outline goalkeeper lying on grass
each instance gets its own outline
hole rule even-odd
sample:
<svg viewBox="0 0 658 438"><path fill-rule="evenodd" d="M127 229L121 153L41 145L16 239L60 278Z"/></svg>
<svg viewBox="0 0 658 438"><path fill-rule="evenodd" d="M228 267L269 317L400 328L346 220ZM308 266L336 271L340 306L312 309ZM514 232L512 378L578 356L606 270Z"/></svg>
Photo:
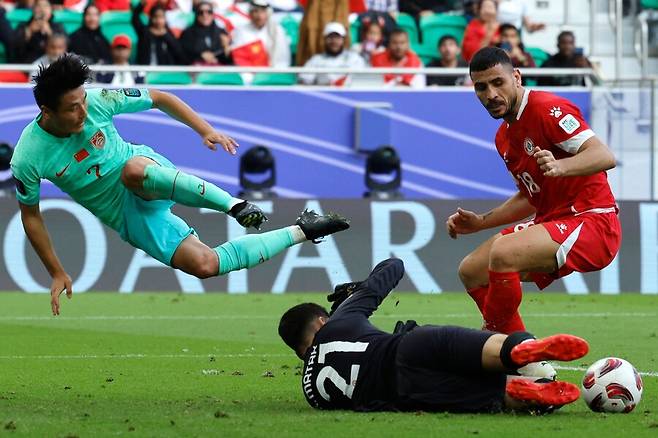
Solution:
<svg viewBox="0 0 658 438"><path fill-rule="evenodd" d="M561 334L538 340L525 331L507 335L458 327L429 325L418 326L412 321L398 324L393 334L381 331L367 320L404 275L404 265L400 259L388 259L378 264L365 281L339 285L329 297L334 303L330 313L317 304L307 303L294 306L282 316L278 331L284 341L304 362L302 388L309 405L321 409L347 409L359 411L397 410L406 411L495 412L506 410L524 410L538 412L548 412L579 399L579 388L571 383L516 376L515 371L526 364L540 360L574 360L588 353L588 342L571 335Z"/></svg>

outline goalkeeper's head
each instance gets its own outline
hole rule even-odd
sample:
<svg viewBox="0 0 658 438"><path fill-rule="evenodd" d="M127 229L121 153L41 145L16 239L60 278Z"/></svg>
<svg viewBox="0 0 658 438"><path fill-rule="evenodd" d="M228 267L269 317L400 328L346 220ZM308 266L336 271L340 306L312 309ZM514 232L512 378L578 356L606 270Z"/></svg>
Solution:
<svg viewBox="0 0 658 438"><path fill-rule="evenodd" d="M288 346L293 349L299 358L303 359L307 349L311 346L314 337L317 331L326 323L329 318L328 312L320 305L313 303L305 303L294 306L285 312L280 321L278 331L279 335Z"/></svg>

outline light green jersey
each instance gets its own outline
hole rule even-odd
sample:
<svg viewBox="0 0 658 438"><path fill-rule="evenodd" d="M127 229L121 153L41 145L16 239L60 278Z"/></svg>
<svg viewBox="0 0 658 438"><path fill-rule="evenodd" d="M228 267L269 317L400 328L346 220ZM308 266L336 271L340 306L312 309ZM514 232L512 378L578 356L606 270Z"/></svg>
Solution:
<svg viewBox="0 0 658 438"><path fill-rule="evenodd" d="M119 178L125 164L141 146L124 141L115 128L112 118L115 114L143 111L152 108L152 100L147 89L87 89L88 115L82 132L63 138L50 135L38 125L39 115L23 131L15 148L11 163L11 169L17 184L17 198L22 204L35 205L40 201L40 179L47 179L91 212L109 227L119 231L122 224L122 207L126 189Z"/></svg>

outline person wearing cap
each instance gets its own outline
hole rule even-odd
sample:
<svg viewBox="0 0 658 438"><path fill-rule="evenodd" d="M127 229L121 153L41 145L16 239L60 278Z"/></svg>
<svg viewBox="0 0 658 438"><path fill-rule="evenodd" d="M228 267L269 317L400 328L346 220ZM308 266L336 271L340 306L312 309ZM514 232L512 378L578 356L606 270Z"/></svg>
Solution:
<svg viewBox="0 0 658 438"><path fill-rule="evenodd" d="M249 10L250 22L235 28L233 35L233 51L241 47L261 42L269 58L269 66L276 67L287 67L291 65L290 41L281 25L274 20L271 15L271 8L268 0L251 0Z"/></svg>
<svg viewBox="0 0 658 438"><path fill-rule="evenodd" d="M125 72L118 71L114 72L99 72L95 80L99 83L106 83L118 87L130 87L136 84L144 83L144 74L135 72ZM112 65L119 66L125 66L130 65L129 60L132 47L132 43L129 37L124 34L119 34L114 37L111 44Z"/></svg>
<svg viewBox="0 0 658 438"><path fill-rule="evenodd" d="M304 67L311 68L352 68L356 69L365 68L366 64L363 58L357 53L345 48L345 43L346 29L341 23L335 22L330 22L324 28L323 33L325 40L325 49L324 53L320 53L313 56L305 63ZM332 85L341 86L350 81L350 76L342 73L317 74L313 73L304 73L299 75L299 82L306 85Z"/></svg>

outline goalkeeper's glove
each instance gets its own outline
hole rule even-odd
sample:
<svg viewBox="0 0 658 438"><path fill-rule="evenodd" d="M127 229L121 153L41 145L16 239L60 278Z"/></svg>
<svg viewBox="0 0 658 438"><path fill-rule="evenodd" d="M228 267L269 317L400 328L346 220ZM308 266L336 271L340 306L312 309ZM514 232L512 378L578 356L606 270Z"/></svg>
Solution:
<svg viewBox="0 0 658 438"><path fill-rule="evenodd" d="M363 282L359 281L360 282L355 282L339 284L334 288L334 292L327 296L327 301L331 302L333 303L329 315L331 316L341 304L359 288Z"/></svg>

